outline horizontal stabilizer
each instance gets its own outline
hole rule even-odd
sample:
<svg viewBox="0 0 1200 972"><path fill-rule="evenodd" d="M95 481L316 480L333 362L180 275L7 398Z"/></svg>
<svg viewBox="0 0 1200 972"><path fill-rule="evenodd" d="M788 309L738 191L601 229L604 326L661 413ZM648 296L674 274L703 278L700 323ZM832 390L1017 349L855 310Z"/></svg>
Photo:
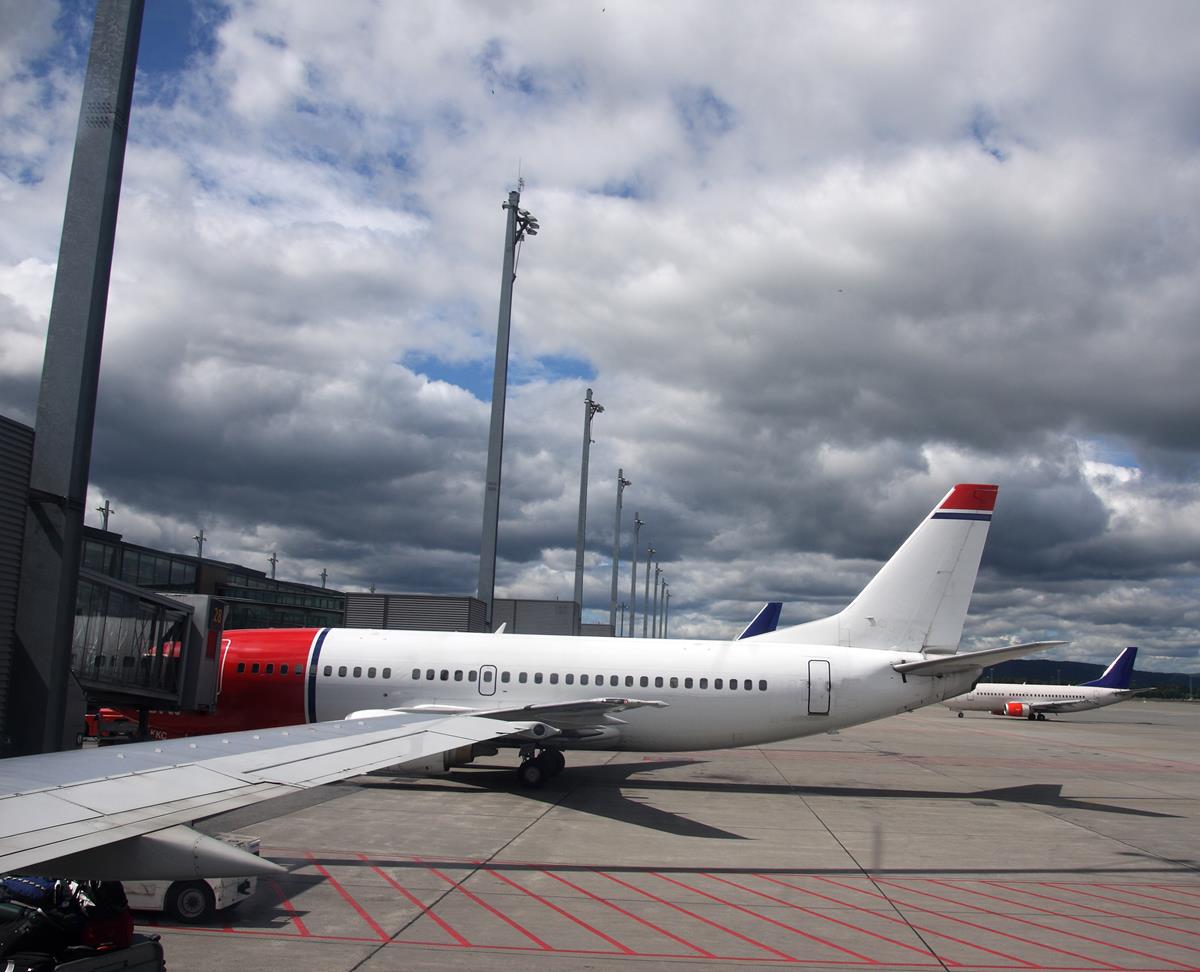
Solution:
<svg viewBox="0 0 1200 972"><path fill-rule="evenodd" d="M1066 641L1045 641L957 654L918 661L896 663L892 667L899 673L927 676L935 676L966 672L976 668L981 669L1009 659L1022 657L1031 653L1066 644Z"/></svg>

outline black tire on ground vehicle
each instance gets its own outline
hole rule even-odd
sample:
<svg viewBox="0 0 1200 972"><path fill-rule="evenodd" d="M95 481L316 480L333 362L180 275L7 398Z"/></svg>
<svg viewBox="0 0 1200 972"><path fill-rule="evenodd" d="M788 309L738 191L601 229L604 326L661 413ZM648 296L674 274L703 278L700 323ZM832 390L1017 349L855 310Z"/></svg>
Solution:
<svg viewBox="0 0 1200 972"><path fill-rule="evenodd" d="M210 886L204 881L174 882L168 889L165 899L165 910L179 921L190 924L205 922L215 915L215 896Z"/></svg>

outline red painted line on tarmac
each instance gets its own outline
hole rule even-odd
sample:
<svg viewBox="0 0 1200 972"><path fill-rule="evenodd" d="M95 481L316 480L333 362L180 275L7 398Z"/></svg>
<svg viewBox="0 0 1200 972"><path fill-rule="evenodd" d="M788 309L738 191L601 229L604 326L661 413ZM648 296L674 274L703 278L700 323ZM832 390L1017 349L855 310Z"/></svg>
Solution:
<svg viewBox="0 0 1200 972"><path fill-rule="evenodd" d="M784 922L769 917L751 909L728 900L701 890L676 879L653 871L653 876L725 906L759 919L799 935L809 940L852 956L865 964L878 965L879 961L815 935L811 934Z"/></svg>
<svg viewBox="0 0 1200 972"><path fill-rule="evenodd" d="M1127 900L1099 894L1091 891L1077 890L1081 886L1047 882L1047 886L1069 891L1073 893L1108 901L1119 904L1141 908L1145 910L1174 917L1192 920L1196 919L1195 915L1182 914L1146 905L1135 904Z"/></svg>
<svg viewBox="0 0 1200 972"><path fill-rule="evenodd" d="M488 869L486 873L525 894L605 941L614 946L621 953L627 955L635 954L633 950L619 941L543 897L514 881L498 871Z"/></svg>
<svg viewBox="0 0 1200 972"><path fill-rule="evenodd" d="M612 902L550 871L543 870L542 873L633 920L707 958L718 959L719 956L707 951L679 936L672 933L652 922L627 910ZM672 956L676 957L691 957L689 956ZM648 953L637 953L643 955Z"/></svg>
<svg viewBox="0 0 1200 972"><path fill-rule="evenodd" d="M1004 890L1008 890L1022 898L1033 897L1063 904L1082 906L1093 912L1130 921L1136 921L1140 926L1145 925L1166 929L1176 933L1200 937L1200 932L1196 932L1141 917L1137 917L1062 898L1031 891L1023 887L1019 889L1010 887L999 882L983 881L982 883ZM1092 924L1110 931L1115 931L1111 925L1077 916L1039 907L1023 900L1016 902L1003 898L997 900L1015 903L1083 923ZM1200 951L1200 948L1162 939L1121 928L1120 934L1149 940L1192 951Z"/></svg>
<svg viewBox="0 0 1200 972"><path fill-rule="evenodd" d="M1108 939L1097 939L1069 930L1058 929L1053 926L1040 923L1027 918L1009 914L999 913L987 908L957 899L935 894L925 891L919 893L939 900L980 911L991 916L1003 918L1053 932L1060 935L1100 945L1105 948L1131 953L1154 961L1190 967L1187 963L1182 963L1115 943ZM1011 904L1015 902L982 892L971 892L935 879L927 879L931 883L983 897ZM1084 923L1072 915L1052 911L1033 905L1027 906L1040 911L1045 911L1073 922ZM879 883L909 891L913 890L896 883L881 879ZM1117 931L1094 921L1110 933L1110 938ZM1119 967L1097 960L1114 968Z"/></svg>
<svg viewBox="0 0 1200 972"><path fill-rule="evenodd" d="M936 963L957 967L964 964L950 960L944 960L934 955L928 950L886 936L866 928L828 915L814 909L806 908L781 898L710 873L703 875L714 880L820 919L828 921L901 948L916 952Z"/></svg>
<svg viewBox="0 0 1200 972"><path fill-rule="evenodd" d="M470 942L433 911L433 906L427 906L380 868L374 865L370 865L373 871L420 909L422 914L430 918L460 946L471 946ZM359 858L369 864L369 860L365 855L359 854Z"/></svg>
<svg viewBox="0 0 1200 972"><path fill-rule="evenodd" d="M1189 890L1184 887L1173 885L1153 884L1147 886L1165 890L1173 890L1186 895L1194 897L1200 897L1200 890L1195 891Z"/></svg>
<svg viewBox="0 0 1200 972"><path fill-rule="evenodd" d="M903 906L922 912L935 915L943 919L964 924L992 934L1012 939L1039 949L1043 949L1086 961L1094 965L1100 965L1112 969L1118 969L1122 967L1084 954L1046 944L959 917L942 913L913 903L908 903ZM815 876L820 880L861 893L870 895L888 901L892 899L819 876ZM965 905L990 916L1009 920L1010 916L989 911L979 906ZM898 885L892 885L904 890L937 898L942 897ZM1060 930L1030 922L1039 928L1048 928L1058 934L1063 934ZM1024 923L1019 919L1015 919L1020 923ZM883 881L877 883L889 883ZM961 902L951 902L957 904Z"/></svg>
<svg viewBox="0 0 1200 972"><path fill-rule="evenodd" d="M1182 906L1185 907L1191 907L1190 902L1183 902L1176 899L1163 897L1152 895L1139 891L1126 891L1126 889L1143 887L1139 885L1108 884L1096 881L1095 886L1125 892L1134 897L1143 897L1149 899ZM1193 918L1198 916L1188 916Z"/></svg>
<svg viewBox="0 0 1200 972"><path fill-rule="evenodd" d="M312 854L306 854L314 867L330 884L376 934L381 941L390 941L390 937L365 910L325 868L316 862Z"/></svg>
<svg viewBox="0 0 1200 972"><path fill-rule="evenodd" d="M931 928L910 923L905 920L895 916L872 911L819 892L780 880L761 873L756 873L755 877L786 887L806 893L838 905L867 913L894 923L977 950L1005 959L1031 969L1038 968L1034 963L1009 954L994 950ZM985 967L970 963L972 968L981 968Z"/></svg>
<svg viewBox="0 0 1200 972"><path fill-rule="evenodd" d="M310 937L311 934L299 916L299 914L282 888L274 878L267 878L267 880L279 898L279 902L290 915L290 919L297 929L301 937Z"/></svg>
<svg viewBox="0 0 1200 972"><path fill-rule="evenodd" d="M461 884L434 867L426 865L427 869L436 876L447 883L474 902L527 938L543 950L550 951L554 950L551 946L523 927L511 918L498 910L467 889Z"/></svg>
<svg viewBox="0 0 1200 972"><path fill-rule="evenodd" d="M715 928L758 948L776 955L790 962L799 962L795 957L742 934L719 923L704 917L689 910L613 876L606 872L596 871L596 873L616 883L648 898L691 917L711 927Z"/></svg>

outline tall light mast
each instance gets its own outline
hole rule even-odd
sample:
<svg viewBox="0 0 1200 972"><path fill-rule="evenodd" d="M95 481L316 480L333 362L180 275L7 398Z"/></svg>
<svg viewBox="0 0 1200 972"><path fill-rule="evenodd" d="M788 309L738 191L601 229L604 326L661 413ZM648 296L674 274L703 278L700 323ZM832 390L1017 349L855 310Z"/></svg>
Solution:
<svg viewBox="0 0 1200 972"><path fill-rule="evenodd" d="M615 633L618 590L618 575L620 552L620 524L622 505L622 497L624 488L632 484L630 480L625 479L623 475L623 469L619 469L617 479L616 507L615 511L610 600L610 625Z"/></svg>
<svg viewBox="0 0 1200 972"><path fill-rule="evenodd" d="M579 607L579 612L574 633L578 634L582 624L583 606L583 579L584 571L588 472L591 438L591 424L594 416L604 411L604 406L594 401L592 388L586 390L585 402L579 501L576 546L576 555L574 589L574 601Z"/></svg>

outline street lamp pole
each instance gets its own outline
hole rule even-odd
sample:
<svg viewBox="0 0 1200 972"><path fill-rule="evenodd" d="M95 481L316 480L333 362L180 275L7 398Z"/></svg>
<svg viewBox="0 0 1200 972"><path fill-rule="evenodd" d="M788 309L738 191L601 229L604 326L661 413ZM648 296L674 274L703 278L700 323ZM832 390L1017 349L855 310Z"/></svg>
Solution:
<svg viewBox="0 0 1200 972"><path fill-rule="evenodd" d="M651 570L651 560L656 551L652 545L647 548L647 556L646 571L643 602L643 624L642 637L646 638L648 634L649 611L650 607L649 596L649 585Z"/></svg>
<svg viewBox="0 0 1200 972"><path fill-rule="evenodd" d="M583 607L583 585L585 546L588 469L591 439L591 425L593 416L604 411L604 406L594 401L592 389L588 388L586 392L582 452L579 507L577 528L574 600L579 607L579 611L575 633L578 634L582 623Z"/></svg>
<svg viewBox="0 0 1200 972"><path fill-rule="evenodd" d="M663 637L668 638L669 604L671 595L669 589L666 594L664 611L663 628Z"/></svg>
<svg viewBox="0 0 1200 972"><path fill-rule="evenodd" d="M615 511L610 600L610 626L615 628L618 592L618 576L620 549L620 523L623 491L625 487L631 485L631 481L624 478L622 469L618 469L616 507Z"/></svg>
<svg viewBox="0 0 1200 972"><path fill-rule="evenodd" d="M636 612L636 580L639 552L639 539L640 527L646 524L640 518L639 513L635 511L634 530L634 548L631 560L631 590L629 606L630 615L629 626L629 637L634 637L634 631Z"/></svg>
<svg viewBox="0 0 1200 972"><path fill-rule="evenodd" d="M654 594L651 633L651 637L658 638L658 613L659 591L660 576L662 572L660 565L656 561L655 570Z"/></svg>
<svg viewBox="0 0 1200 972"><path fill-rule="evenodd" d="M97 507L96 510L101 513L102 519L102 530L107 533L108 529L109 516L117 512L110 505L110 501L106 498L102 507Z"/></svg>
<svg viewBox="0 0 1200 972"><path fill-rule="evenodd" d="M507 211L506 231L491 408L491 419L485 485L483 523L477 596L485 603L485 620L490 626L494 597L503 439L511 319L512 291L515 273L517 247L526 236L536 235L539 222L526 211L519 209L520 191L512 190L502 208Z"/></svg>

